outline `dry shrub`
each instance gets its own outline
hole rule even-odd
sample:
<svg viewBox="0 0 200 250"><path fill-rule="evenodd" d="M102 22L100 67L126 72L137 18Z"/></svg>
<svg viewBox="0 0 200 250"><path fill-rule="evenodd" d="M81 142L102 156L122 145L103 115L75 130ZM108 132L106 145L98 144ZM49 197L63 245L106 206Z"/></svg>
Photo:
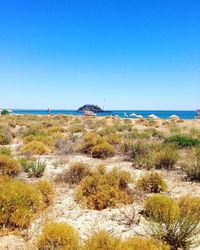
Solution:
<svg viewBox="0 0 200 250"><path fill-rule="evenodd" d="M200 219L200 197L188 196L190 195L182 197L181 197L179 201L180 209L181 207L181 212L186 215L187 214L191 214L193 216L197 216L198 219Z"/></svg>
<svg viewBox="0 0 200 250"><path fill-rule="evenodd" d="M189 162L182 163L181 168L182 166L182 171L186 174L187 178L192 181L198 181L199 183L200 179L200 159L199 157L196 159L191 159L191 161Z"/></svg>
<svg viewBox="0 0 200 250"><path fill-rule="evenodd" d="M120 204L129 204L133 202L133 196L128 191L128 184L131 180L130 174L124 171L114 170L107 172L102 168L97 171L91 176L89 176L82 180L77 188L76 195L77 198L82 204L91 209L95 209L100 210L104 209L108 207L116 207Z"/></svg>
<svg viewBox="0 0 200 250"><path fill-rule="evenodd" d="M78 250L79 248L79 237L76 231L70 225L63 223L53 223L45 225L45 226L38 240L38 249L41 250L58 250L62 249L69 250Z"/></svg>
<svg viewBox="0 0 200 250"><path fill-rule="evenodd" d="M184 249L190 249L194 247L198 247L200 244L200 222L199 218L195 215L195 216L190 213L186 213L186 214L180 212L172 219L174 220L166 220L165 222L161 221L154 222L152 221L149 225L147 232L149 235L165 242L169 245L171 250Z"/></svg>
<svg viewBox="0 0 200 250"><path fill-rule="evenodd" d="M23 131L22 132L21 136L24 137L31 135L37 136L38 135L45 135L45 131L43 125L41 124L33 124L35 125L31 125Z"/></svg>
<svg viewBox="0 0 200 250"><path fill-rule="evenodd" d="M61 137L57 139L56 139L54 143L54 145L56 149L58 154L61 155L65 155L72 154L74 152L74 148L75 144L72 142L66 137Z"/></svg>
<svg viewBox="0 0 200 250"><path fill-rule="evenodd" d="M74 125L70 126L69 131L71 133L78 133L85 132L85 127L84 129L83 125L72 124Z"/></svg>
<svg viewBox="0 0 200 250"><path fill-rule="evenodd" d="M44 180L41 180L36 183L36 188L39 190L42 195L43 200L46 206L48 206L52 204L54 195L55 193L54 187L52 183L48 181Z"/></svg>
<svg viewBox="0 0 200 250"><path fill-rule="evenodd" d="M172 223L177 217L178 213L179 215L180 210L179 206L177 202L171 198L167 196L159 194L156 194L152 196L147 198L144 205L146 215L148 215L150 219L156 222L168 223Z"/></svg>
<svg viewBox="0 0 200 250"><path fill-rule="evenodd" d="M43 143L38 141L33 141L31 142L30 142L22 146L20 150L21 153L27 155L46 155L50 153L50 149Z"/></svg>
<svg viewBox="0 0 200 250"><path fill-rule="evenodd" d="M8 155L12 155L12 150L10 148L6 147L0 147L0 156L1 154Z"/></svg>
<svg viewBox="0 0 200 250"><path fill-rule="evenodd" d="M83 138L83 140L79 148L78 147L78 151L80 151L84 153L90 154L92 150L93 147L105 141L104 140L100 135L99 135L95 133L94 133L90 132L92 133L87 133Z"/></svg>
<svg viewBox="0 0 200 250"><path fill-rule="evenodd" d="M200 231L199 208L199 201L197 198L193 198L183 197L178 203L171 198L165 196L159 195L155 195L146 199L145 206L146 210L151 219L146 233L156 238L165 242L170 246L172 250L183 249L189 249L199 246L200 242Z"/></svg>
<svg viewBox="0 0 200 250"><path fill-rule="evenodd" d="M52 126L48 128L47 131L48 134L60 133L64 132L64 129L60 126Z"/></svg>
<svg viewBox="0 0 200 250"><path fill-rule="evenodd" d="M160 151L156 152L154 156L155 166L158 169L164 168L165 169L173 169L175 165L179 158L179 154L175 148L173 146L167 145L168 146L164 146Z"/></svg>
<svg viewBox="0 0 200 250"><path fill-rule="evenodd" d="M100 231L95 233L85 242L83 249L84 250L120 250L120 243L121 243L119 239L110 235L108 232L104 231Z"/></svg>
<svg viewBox="0 0 200 250"><path fill-rule="evenodd" d="M129 238L123 242L121 248L119 249L128 250L170 250L170 247L161 241L154 239L155 238L146 239L142 237L138 236L134 236Z"/></svg>
<svg viewBox="0 0 200 250"><path fill-rule="evenodd" d="M106 142L103 142L93 147L91 153L92 151L92 157L96 158L100 158L104 159L105 158L114 156L115 152L115 148L113 146Z"/></svg>
<svg viewBox="0 0 200 250"><path fill-rule="evenodd" d="M155 163L154 156L152 152L147 153L149 154L143 155L139 155L133 162L133 166L138 168L143 169L143 168L146 169L150 170L154 168L155 168Z"/></svg>
<svg viewBox="0 0 200 250"><path fill-rule="evenodd" d="M10 156L9 155L1 154L0 157L0 174L4 174L5 176L5 174L11 176L15 176L19 173L20 167L20 165L18 161L14 159Z"/></svg>
<svg viewBox="0 0 200 250"><path fill-rule="evenodd" d="M12 179L0 177L0 184L1 182L0 189L0 226L8 227L21 228L25 228L29 225L31 220L38 211L44 207L42 196L34 187L19 180Z"/></svg>
<svg viewBox="0 0 200 250"><path fill-rule="evenodd" d="M1 124L0 129L0 145L7 145L11 143L12 138L12 134L10 132L9 128L6 126L2 126Z"/></svg>
<svg viewBox="0 0 200 250"><path fill-rule="evenodd" d="M70 167L57 176L56 180L71 184L79 184L85 177L90 176L92 175L92 171L89 166L88 164L82 162L78 162L70 165Z"/></svg>
<svg viewBox="0 0 200 250"><path fill-rule="evenodd" d="M119 145L121 142L121 136L120 135L115 133L110 133L112 134L109 134L105 136L104 137L104 138L109 144L114 145Z"/></svg>
<svg viewBox="0 0 200 250"><path fill-rule="evenodd" d="M155 172L150 172L152 173L148 173L141 177L137 182L136 187L141 191L148 193L158 193L167 191L167 185L165 181L163 179L161 175Z"/></svg>
<svg viewBox="0 0 200 250"><path fill-rule="evenodd" d="M133 160L135 160L137 157L144 156L148 153L149 149L149 146L145 143L141 141L133 142L129 140L125 142L122 146L123 153L127 156L128 156L128 159Z"/></svg>

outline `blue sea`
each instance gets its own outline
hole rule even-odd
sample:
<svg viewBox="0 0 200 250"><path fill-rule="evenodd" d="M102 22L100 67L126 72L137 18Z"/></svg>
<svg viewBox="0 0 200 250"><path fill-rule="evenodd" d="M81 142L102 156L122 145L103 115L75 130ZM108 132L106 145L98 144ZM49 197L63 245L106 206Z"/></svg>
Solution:
<svg viewBox="0 0 200 250"><path fill-rule="evenodd" d="M109 110L111 111L100 112L102 113L97 113L97 116L113 116L117 115L122 118L136 118L132 116L129 116L133 113L140 115L147 119L150 114L154 114L160 118L165 119L169 118L172 115L176 115L183 119L194 119L196 115L196 111L184 111L176 110L178 111L171 110L167 111L153 110ZM44 115L52 114L59 115L57 114L74 115L80 116L83 114L82 113L75 110L51 110L50 113L46 110L32 110L14 109L13 112L15 114L25 114Z"/></svg>

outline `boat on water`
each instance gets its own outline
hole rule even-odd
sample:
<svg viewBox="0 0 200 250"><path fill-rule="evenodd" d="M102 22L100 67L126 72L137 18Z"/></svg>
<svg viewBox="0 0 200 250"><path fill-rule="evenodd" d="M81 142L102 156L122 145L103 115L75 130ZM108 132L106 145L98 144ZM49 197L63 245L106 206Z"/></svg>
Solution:
<svg viewBox="0 0 200 250"><path fill-rule="evenodd" d="M92 111L84 111L83 114L85 116L96 116L96 114Z"/></svg>

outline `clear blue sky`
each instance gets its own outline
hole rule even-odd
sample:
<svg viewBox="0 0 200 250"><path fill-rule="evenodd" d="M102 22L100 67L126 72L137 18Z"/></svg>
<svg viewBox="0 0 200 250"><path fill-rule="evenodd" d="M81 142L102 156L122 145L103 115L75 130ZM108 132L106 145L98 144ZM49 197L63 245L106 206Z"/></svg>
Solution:
<svg viewBox="0 0 200 250"><path fill-rule="evenodd" d="M74 109L86 103L94 103L102 106L105 97L107 109L176 109L189 110L200 108L200 0L194 0L47 0L0 0L0 107L23 108L58 108Z"/></svg>

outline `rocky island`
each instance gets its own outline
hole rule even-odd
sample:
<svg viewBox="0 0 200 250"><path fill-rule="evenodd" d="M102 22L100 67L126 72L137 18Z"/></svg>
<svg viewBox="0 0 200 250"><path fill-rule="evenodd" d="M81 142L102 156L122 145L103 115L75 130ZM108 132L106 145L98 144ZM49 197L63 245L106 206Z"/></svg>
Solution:
<svg viewBox="0 0 200 250"><path fill-rule="evenodd" d="M103 112L104 110L100 108L100 107L96 105L87 104L83 106L78 109L78 111L84 112L87 111L91 111L95 113L99 112Z"/></svg>

